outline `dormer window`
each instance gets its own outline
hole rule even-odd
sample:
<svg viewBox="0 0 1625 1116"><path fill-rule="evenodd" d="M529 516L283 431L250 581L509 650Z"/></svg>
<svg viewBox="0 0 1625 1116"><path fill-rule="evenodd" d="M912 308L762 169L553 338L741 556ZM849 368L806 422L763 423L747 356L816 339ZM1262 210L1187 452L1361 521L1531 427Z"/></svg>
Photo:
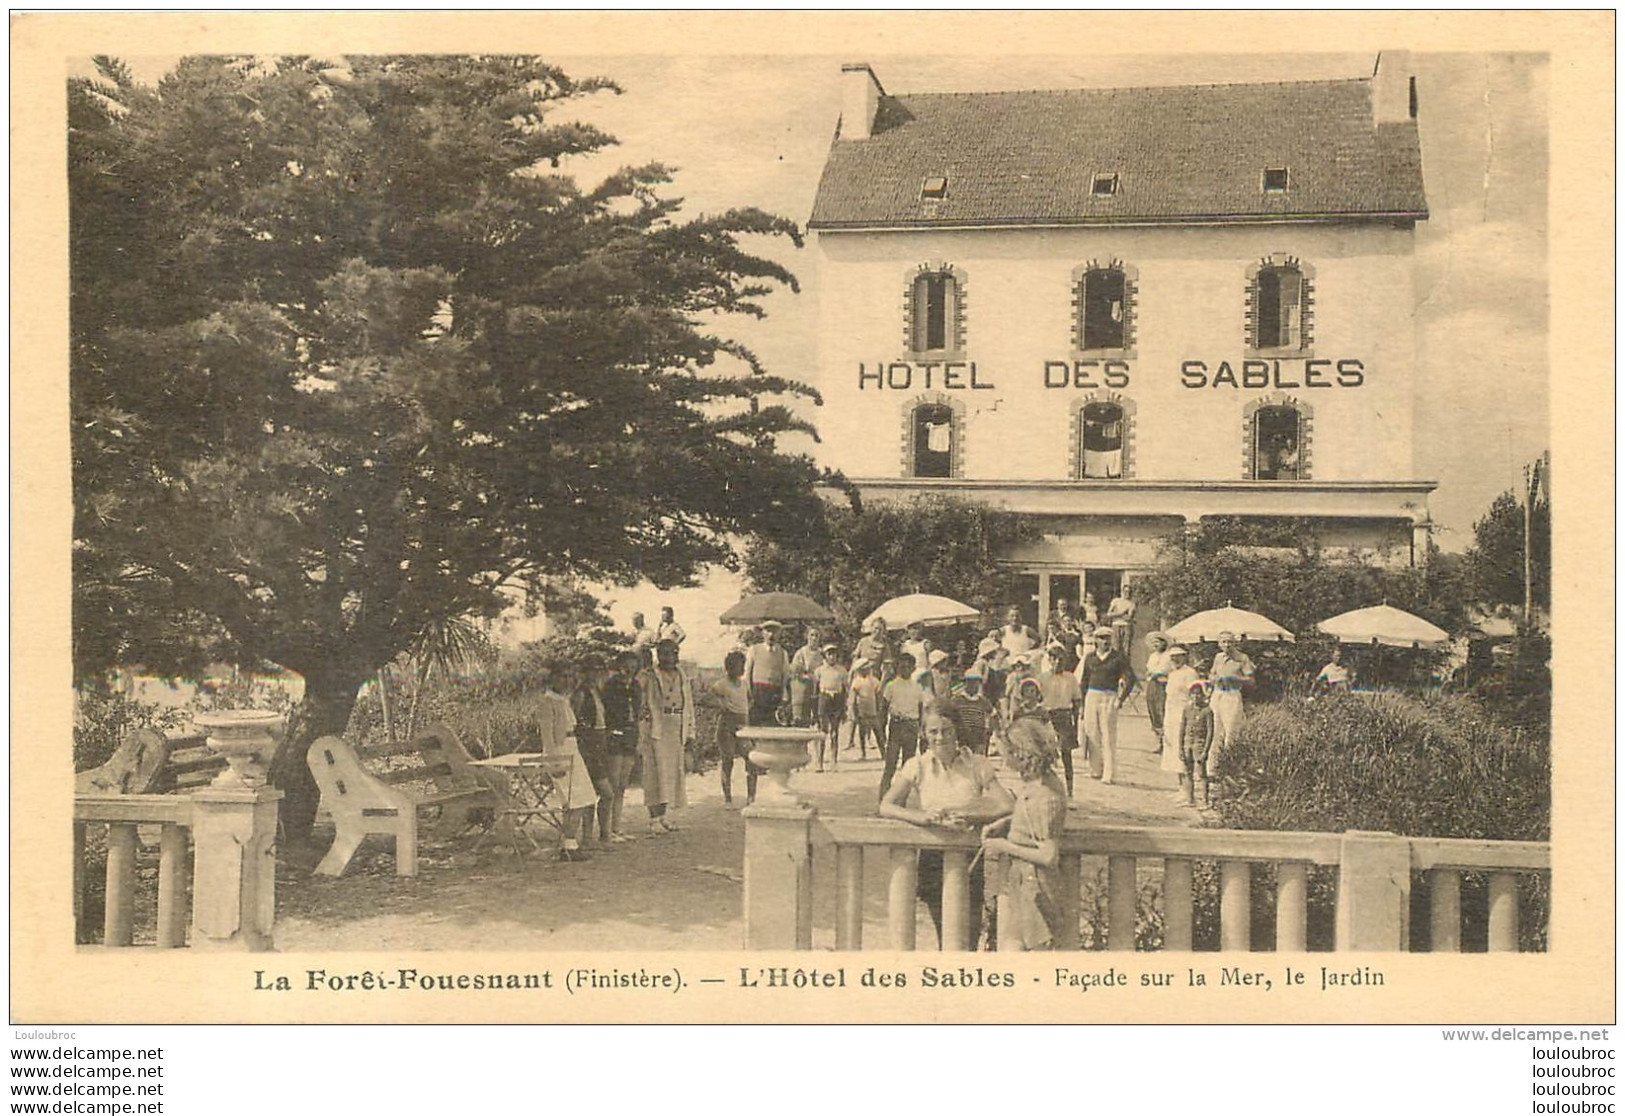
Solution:
<svg viewBox="0 0 1625 1116"><path fill-rule="evenodd" d="M1119 182L1118 175L1114 173L1096 173L1093 177L1090 195L1098 197L1112 196L1119 192Z"/></svg>
<svg viewBox="0 0 1625 1116"><path fill-rule="evenodd" d="M939 200L946 197L948 181L945 176L926 177L923 181L920 195L922 200Z"/></svg>
<svg viewBox="0 0 1625 1116"><path fill-rule="evenodd" d="M1263 171L1262 188L1264 193L1285 193L1288 188L1289 176L1287 167L1277 167L1275 168L1267 168Z"/></svg>

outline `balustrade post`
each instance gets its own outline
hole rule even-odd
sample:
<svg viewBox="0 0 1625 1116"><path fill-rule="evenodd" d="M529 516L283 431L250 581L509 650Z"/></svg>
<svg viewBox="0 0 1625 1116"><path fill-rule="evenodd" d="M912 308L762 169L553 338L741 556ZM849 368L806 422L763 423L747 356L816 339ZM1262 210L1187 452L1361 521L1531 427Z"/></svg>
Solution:
<svg viewBox="0 0 1625 1116"><path fill-rule="evenodd" d="M1080 948L1081 893L1082 854L1062 852L1059 858L1060 887L1059 892L1062 921L1054 947L1059 950L1076 950ZM1002 934L999 940L1004 941Z"/></svg>
<svg viewBox="0 0 1625 1116"><path fill-rule="evenodd" d="M1251 865L1248 861L1226 860L1220 862L1220 951L1248 951L1251 947L1251 904L1250 897Z"/></svg>
<svg viewBox="0 0 1625 1116"><path fill-rule="evenodd" d="M104 934L103 946L129 946L133 940L135 865L137 838L136 827L133 822L114 822L108 826L106 842Z"/></svg>
<svg viewBox="0 0 1625 1116"><path fill-rule="evenodd" d="M1518 936L1517 878L1515 873L1505 872L1495 872L1489 876L1488 903L1488 948L1490 952L1516 951L1518 947Z"/></svg>
<svg viewBox="0 0 1625 1116"><path fill-rule="evenodd" d="M1461 934L1460 873L1452 869L1435 869L1428 873L1430 897L1430 949L1434 952L1459 952Z"/></svg>
<svg viewBox="0 0 1625 1116"><path fill-rule="evenodd" d="M817 809L809 805L791 800L749 805L742 812L746 822L744 885L745 946L749 949L811 949L812 897L811 832Z"/></svg>
<svg viewBox="0 0 1625 1116"><path fill-rule="evenodd" d="M898 846L891 849L891 869L888 891L888 915L890 946L893 950L910 951L916 948L916 914L918 863L917 853L912 847Z"/></svg>
<svg viewBox="0 0 1625 1116"><path fill-rule="evenodd" d="M1304 952L1307 948L1307 919L1308 865L1301 862L1282 861L1277 866L1277 882L1276 951L1281 952Z"/></svg>
<svg viewBox="0 0 1625 1116"><path fill-rule="evenodd" d="M1167 858L1164 869L1164 949L1171 951L1190 951L1193 946L1193 911L1192 890L1193 870L1191 861L1183 858Z"/></svg>
<svg viewBox="0 0 1625 1116"><path fill-rule="evenodd" d="M1113 855L1108 859L1108 910L1107 949L1117 951L1133 951L1135 943L1136 857Z"/></svg>
<svg viewBox="0 0 1625 1116"><path fill-rule="evenodd" d="M1336 944L1339 951L1356 950L1404 951L1409 945L1411 851L1408 839L1389 833L1351 830L1343 835L1340 852L1336 922Z"/></svg>
<svg viewBox="0 0 1625 1116"><path fill-rule="evenodd" d="M84 932L84 904L86 837L86 828L85 823L75 820L72 829L72 859L73 906L75 942L82 941Z"/></svg>
<svg viewBox="0 0 1625 1116"><path fill-rule="evenodd" d="M942 950L947 951L967 951L975 947L970 935L971 915L971 894L969 876L970 851L958 849L945 849L943 854L942 901Z"/></svg>
<svg viewBox="0 0 1625 1116"><path fill-rule="evenodd" d="M157 908L156 945L160 948L176 948L185 945L183 900L184 894L182 884L188 839L185 829L178 824L166 823L161 828L159 851L159 869L157 887Z"/></svg>
<svg viewBox="0 0 1625 1116"><path fill-rule="evenodd" d="M267 786L236 786L216 784L193 792L193 947L261 951L273 949L272 934L275 917L275 839L277 828L277 805L283 793Z"/></svg>
<svg viewBox="0 0 1625 1116"><path fill-rule="evenodd" d="M863 919L863 871L864 849L861 844L843 844L836 847L837 908L836 950L861 950Z"/></svg>

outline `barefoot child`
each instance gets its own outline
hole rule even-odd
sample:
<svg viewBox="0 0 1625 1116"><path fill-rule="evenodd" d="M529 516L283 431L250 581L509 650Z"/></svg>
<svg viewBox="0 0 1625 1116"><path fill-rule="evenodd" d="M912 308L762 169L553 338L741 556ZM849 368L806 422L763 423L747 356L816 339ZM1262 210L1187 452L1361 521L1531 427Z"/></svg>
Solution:
<svg viewBox="0 0 1625 1116"><path fill-rule="evenodd" d="M1190 684L1188 703L1184 711L1180 750L1183 767L1180 777L1184 805L1193 806L1197 805L1196 788L1199 783L1202 806L1210 806L1210 793L1206 767L1215 734L1215 716L1208 699L1209 682L1199 679Z"/></svg>
<svg viewBox="0 0 1625 1116"><path fill-rule="evenodd" d="M711 703L718 711L715 741L720 761L720 774L725 806L732 806L732 775L735 758L745 758L747 785L747 805L754 801L759 771L744 754L737 737L737 730L749 722L751 695L744 682L746 655L739 651L731 651L724 658L725 676L712 683L708 695Z"/></svg>
<svg viewBox="0 0 1625 1116"><path fill-rule="evenodd" d="M881 703L882 685L875 672L875 664L861 656L854 664L850 687L849 712L856 744L860 752L860 759L867 759L867 742L873 739L878 756L883 749Z"/></svg>
<svg viewBox="0 0 1625 1116"><path fill-rule="evenodd" d="M847 696L847 673L838 660L838 647L834 644L825 644L822 649L823 661L814 672L813 681L817 696L818 723L823 735L818 742L817 771L822 772L825 768L825 751L827 746L831 768L838 766L838 738Z"/></svg>

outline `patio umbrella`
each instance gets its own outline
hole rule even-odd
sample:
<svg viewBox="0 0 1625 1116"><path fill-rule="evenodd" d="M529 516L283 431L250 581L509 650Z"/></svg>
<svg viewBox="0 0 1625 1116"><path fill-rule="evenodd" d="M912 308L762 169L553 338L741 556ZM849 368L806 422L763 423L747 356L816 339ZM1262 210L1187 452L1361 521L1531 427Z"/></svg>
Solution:
<svg viewBox="0 0 1625 1116"><path fill-rule="evenodd" d="M827 621L835 618L829 610L806 596L788 592L770 592L746 596L719 616L720 623L731 625L749 625L771 620L782 622Z"/></svg>
<svg viewBox="0 0 1625 1116"><path fill-rule="evenodd" d="M1232 607L1227 604L1224 608L1211 609L1199 612L1166 629L1168 636L1181 643L1196 642L1216 642L1220 632L1229 631L1241 640L1296 642L1293 634L1273 621L1258 613Z"/></svg>
<svg viewBox="0 0 1625 1116"><path fill-rule="evenodd" d="M1317 623L1317 629L1348 644L1377 644L1396 647L1439 649L1448 641L1448 633L1423 619L1385 604L1349 611Z"/></svg>
<svg viewBox="0 0 1625 1116"><path fill-rule="evenodd" d="M950 598L935 595L916 593L890 599L863 619L864 631L870 630L877 619L884 620L889 628L903 628L914 623L933 626L975 621L981 618L981 610Z"/></svg>

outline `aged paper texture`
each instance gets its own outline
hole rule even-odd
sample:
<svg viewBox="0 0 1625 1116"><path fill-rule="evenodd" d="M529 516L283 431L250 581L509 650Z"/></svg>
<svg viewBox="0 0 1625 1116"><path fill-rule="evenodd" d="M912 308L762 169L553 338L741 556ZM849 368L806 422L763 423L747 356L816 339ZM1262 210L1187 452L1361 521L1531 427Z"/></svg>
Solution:
<svg viewBox="0 0 1625 1116"><path fill-rule="evenodd" d="M74 14L12 17L12 484L11 1017L14 1023L715 1021L1260 1022L1606 1022L1615 1016L1613 349L1613 13L1176 14L1106 13L614 13L484 14ZM100 54L120 56L152 80L185 54L536 53L574 73L663 83L670 115L638 107L604 123L628 142L625 161L683 161L717 105L736 104L739 122L720 151L698 147L699 171L674 186L688 213L758 200L728 193L735 175L761 190L760 205L804 225L842 100L835 81L843 63L866 62L899 93L1178 84L1187 69L1212 83L1313 79L1394 50L1411 52L1422 81L1423 170L1433 211L1495 203L1506 220L1430 264L1431 292L1447 288L1452 266L1460 283L1500 284L1531 311L1514 319L1469 313L1431 335L1414 399L1417 476L1443 477L1433 516L1469 539L1473 518L1516 479L1516 468L1549 447L1554 486L1552 902L1548 952L1498 955L1088 952L1050 955L744 951L738 909L718 909L707 947L606 952L502 949L499 929L469 927L469 947L410 951L388 941L324 946L306 922L297 947L262 953L75 947L71 890L70 490L64 83ZM818 341L814 308L777 295L748 336L773 373L809 378ZM1506 118L1465 111L1469 96L1510 98L1522 115L1506 133L1428 137L1428 113L1451 101L1476 129ZM1491 155L1509 144L1530 161L1526 174L1504 172L1495 189L1526 188L1546 201L1488 196ZM1283 988L1284 972L1298 969L1319 985L1321 968L1381 973L1381 986ZM1440 192L1474 178L1470 167L1430 168L1433 150L1485 161L1483 199ZM1484 441L1495 441L1492 476L1461 476L1464 462L1485 460ZM810 276L812 251L785 261ZM711 885L741 868L714 864Z"/></svg>

